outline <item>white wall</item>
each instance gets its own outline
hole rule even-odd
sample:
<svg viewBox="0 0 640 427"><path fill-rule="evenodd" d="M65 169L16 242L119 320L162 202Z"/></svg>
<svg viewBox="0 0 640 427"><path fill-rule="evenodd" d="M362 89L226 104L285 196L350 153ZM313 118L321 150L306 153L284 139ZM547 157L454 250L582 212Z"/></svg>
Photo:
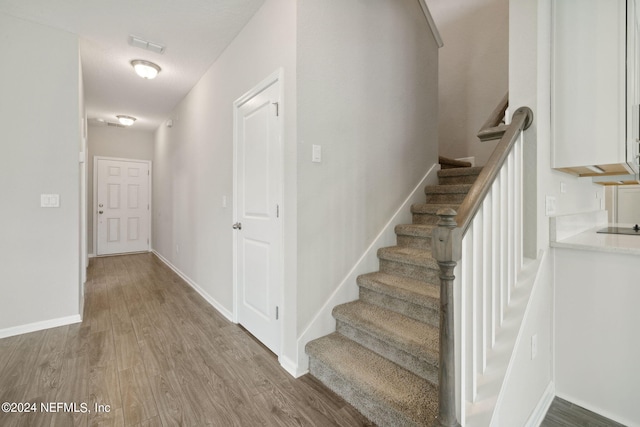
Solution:
<svg viewBox="0 0 640 427"><path fill-rule="evenodd" d="M88 246L90 253L94 254L94 236L93 223L94 219L93 183L94 173L93 169L95 156L108 157L125 158L141 160L153 160L154 150L154 132L127 128L122 128L103 126L89 126L88 131L88 195L87 199L88 225Z"/></svg>
<svg viewBox="0 0 640 427"><path fill-rule="evenodd" d="M268 0L172 113L173 127L161 126L155 134L153 205L153 241L154 249L202 289L224 314L231 316L233 296L232 268L233 180L233 102L279 68L284 70L284 98L281 112L284 116L285 178L285 199L281 212L285 225L285 254L287 258L285 276L285 296L283 320L288 326L285 333L283 350L285 354L295 348L295 315L296 175L296 79L295 45L296 39L296 0ZM227 197L227 208L222 207L222 198Z"/></svg>
<svg viewBox="0 0 640 427"><path fill-rule="evenodd" d="M380 0L367 2L352 0L329 0L321 2L304 0L298 4L298 329L303 331L315 315L400 205L437 159L437 114L438 50L417 0ZM311 163L311 147L315 144L322 146L323 163Z"/></svg>
<svg viewBox="0 0 640 427"><path fill-rule="evenodd" d="M477 138L478 131L508 90L508 74L509 0L427 0L428 4L445 45L440 49L439 102L439 140L440 154L452 158L475 156L477 165L484 165L498 142L481 143Z"/></svg>
<svg viewBox="0 0 640 427"><path fill-rule="evenodd" d="M555 248L556 269L555 302L556 391L558 396L628 426L640 427L640 370L637 365L640 358L640 342L638 338L640 288L637 281L640 276L640 256L616 253L594 252Z"/></svg>
<svg viewBox="0 0 640 427"><path fill-rule="evenodd" d="M525 196L524 225L526 254L531 257L549 256L549 219L545 214L545 196L557 197L557 215L591 211L599 209L603 193L602 187L592 184L590 179L578 178L551 170L550 128L551 54L551 0L509 0L509 83L510 103L514 106L528 106L533 110L535 118L532 126L525 134ZM526 361L526 355L530 348L530 337L532 333L542 334L549 328L549 309L554 303L553 294L547 291L556 287L553 262L542 262L539 273L540 280L534 293L536 311L540 314L529 317L521 333L522 346L515 355L519 363L514 364L505 388L510 393L505 395L505 403L499 413L500 419L514 422L529 419L533 408L539 408L538 404L546 398L544 392L553 388L553 359L545 355L554 354L553 340L538 338L538 354L546 356L534 363ZM523 381L528 384L528 380L534 380L537 393L522 386ZM567 193L560 193L560 183L566 183Z"/></svg>
<svg viewBox="0 0 640 427"><path fill-rule="evenodd" d="M603 186L593 184L590 178L578 178L551 169L550 119L551 67L551 0L510 0L510 52L509 91L513 105L528 106L534 111L534 124L525 134L525 195L528 206L525 210L525 233L529 246L529 254L535 256L542 250L549 250L549 219L545 214L545 199L547 195L555 197L557 202L557 215L586 212L600 209L604 193ZM566 183L567 193L560 193L560 183Z"/></svg>
<svg viewBox="0 0 640 427"><path fill-rule="evenodd" d="M79 100L80 92L78 39L74 35L0 14L0 120L3 136L0 142L0 181L2 185L2 205L0 215L0 337L45 327L53 324L79 320L79 183L80 111ZM40 196L44 193L60 194L60 208L40 208Z"/></svg>
<svg viewBox="0 0 640 427"><path fill-rule="evenodd" d="M154 249L203 290L224 314L232 316L232 145L233 137L232 102L281 66L284 71L285 162L285 287L283 356L295 365L297 356L296 338L398 207L437 159L437 49L418 2L411 0L364 3L355 0L326 2L268 0L172 114L173 128L162 126L156 131L154 159ZM323 145L323 163L311 164L311 144ZM226 195L228 208L220 205ZM295 136L303 128L304 137Z"/></svg>
<svg viewBox="0 0 640 427"><path fill-rule="evenodd" d="M78 95L79 103L78 113L79 117L79 153L80 158L79 169L79 219L78 223L79 233L79 242L78 242L80 258L79 263L79 275L80 279L79 288L79 297L80 301L79 312L83 314L84 302L84 286L87 277L88 257L87 242L88 244L87 225L88 212L87 209L87 158L88 151L87 134L87 121L84 94L84 83L82 73L82 68L81 59L78 57L78 87L79 91Z"/></svg>

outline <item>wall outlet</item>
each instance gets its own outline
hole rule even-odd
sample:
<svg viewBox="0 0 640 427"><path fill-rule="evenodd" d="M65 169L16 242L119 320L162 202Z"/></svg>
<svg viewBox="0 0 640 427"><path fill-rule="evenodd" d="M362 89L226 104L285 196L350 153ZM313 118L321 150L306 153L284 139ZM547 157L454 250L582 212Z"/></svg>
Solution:
<svg viewBox="0 0 640 427"><path fill-rule="evenodd" d="M319 145L312 145L312 162L319 163L322 161L322 147Z"/></svg>
<svg viewBox="0 0 640 427"><path fill-rule="evenodd" d="M538 347L537 334L533 334L531 338L531 360L534 360L537 356L538 351Z"/></svg>
<svg viewBox="0 0 640 427"><path fill-rule="evenodd" d="M545 203L545 212L546 216L551 216L555 215L557 210L556 205L556 198L553 196L546 196Z"/></svg>
<svg viewBox="0 0 640 427"><path fill-rule="evenodd" d="M40 197L40 205L41 207L50 208L56 208L60 207L60 195L58 194L41 194Z"/></svg>

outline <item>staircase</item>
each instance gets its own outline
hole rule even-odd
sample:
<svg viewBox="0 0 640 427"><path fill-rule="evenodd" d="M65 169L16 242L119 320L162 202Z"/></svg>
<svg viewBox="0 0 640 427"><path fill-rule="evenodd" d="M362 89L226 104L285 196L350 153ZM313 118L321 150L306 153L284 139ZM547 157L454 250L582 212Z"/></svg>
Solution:
<svg viewBox="0 0 640 427"><path fill-rule="evenodd" d="M372 421L381 426L435 426L438 409L439 312L440 269L431 254L431 239L432 231L439 219L435 212L443 208L458 209L482 168L457 167L438 171L439 185L425 187L426 203L412 206L413 223L396 226L397 246L382 248L378 251L379 271L358 277L359 300L334 307L333 314L337 323L336 332L308 343L305 350L310 357L310 373L346 400Z"/></svg>

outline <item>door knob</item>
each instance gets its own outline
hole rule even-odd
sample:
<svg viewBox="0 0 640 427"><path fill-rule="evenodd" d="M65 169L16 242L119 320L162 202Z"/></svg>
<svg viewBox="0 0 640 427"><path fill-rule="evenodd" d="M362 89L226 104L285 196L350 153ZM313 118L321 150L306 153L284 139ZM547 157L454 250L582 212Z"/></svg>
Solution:
<svg viewBox="0 0 640 427"><path fill-rule="evenodd" d="M242 224L240 222L236 222L238 223L233 224L232 228L235 229L241 230L242 228Z"/></svg>
<svg viewBox="0 0 640 427"><path fill-rule="evenodd" d="M101 210L97 213L102 214L103 214L103 211Z"/></svg>

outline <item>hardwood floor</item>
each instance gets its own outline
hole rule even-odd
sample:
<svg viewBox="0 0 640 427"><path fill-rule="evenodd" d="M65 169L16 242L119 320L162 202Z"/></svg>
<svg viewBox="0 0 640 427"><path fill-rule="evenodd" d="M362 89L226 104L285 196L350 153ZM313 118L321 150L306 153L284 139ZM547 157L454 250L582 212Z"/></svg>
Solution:
<svg viewBox="0 0 640 427"><path fill-rule="evenodd" d="M133 255L91 259L83 323L8 338L0 340L0 402L35 403L35 413L0 413L0 426L321 426L368 426L372 424L339 397L308 375L295 380L281 369L275 356L240 327L229 322L152 254Z"/></svg>
<svg viewBox="0 0 640 427"><path fill-rule="evenodd" d="M540 427L626 427L620 424L560 398L556 397L552 403Z"/></svg>

